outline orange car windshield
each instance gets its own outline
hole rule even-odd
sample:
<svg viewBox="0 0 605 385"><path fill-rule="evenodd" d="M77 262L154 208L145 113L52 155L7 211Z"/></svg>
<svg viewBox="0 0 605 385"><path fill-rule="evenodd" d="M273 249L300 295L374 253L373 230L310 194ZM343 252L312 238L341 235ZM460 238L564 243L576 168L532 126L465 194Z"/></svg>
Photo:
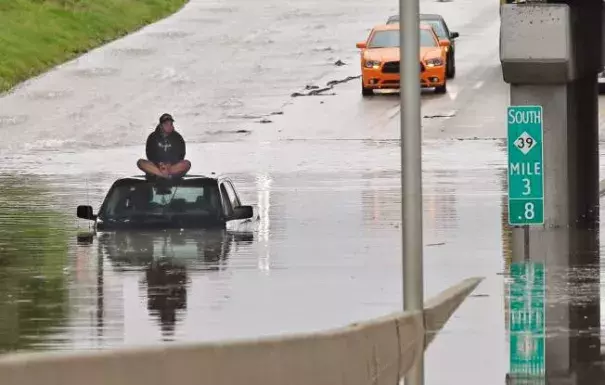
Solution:
<svg viewBox="0 0 605 385"><path fill-rule="evenodd" d="M390 48L399 47L399 30L386 30L382 31L376 31L371 38L367 44L367 48ZM420 47L437 47L438 44L433 35L430 31L425 29L420 29Z"/></svg>
<svg viewBox="0 0 605 385"><path fill-rule="evenodd" d="M420 46L423 47L438 47L439 45L434 36L429 30L425 29L421 29L420 32Z"/></svg>
<svg viewBox="0 0 605 385"><path fill-rule="evenodd" d="M386 48L399 47L399 30L385 30L383 31L376 31L373 35L368 43L367 48Z"/></svg>

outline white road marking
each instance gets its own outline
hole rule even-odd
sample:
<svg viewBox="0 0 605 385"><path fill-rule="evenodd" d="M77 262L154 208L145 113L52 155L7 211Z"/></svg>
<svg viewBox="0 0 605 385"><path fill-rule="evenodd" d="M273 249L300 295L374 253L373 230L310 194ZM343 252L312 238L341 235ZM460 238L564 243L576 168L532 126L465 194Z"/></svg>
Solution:
<svg viewBox="0 0 605 385"><path fill-rule="evenodd" d="M474 88L475 90L481 88L483 86L484 82L485 81L479 81L473 86L473 90Z"/></svg>
<svg viewBox="0 0 605 385"><path fill-rule="evenodd" d="M458 87L454 85L450 85L449 87L448 85L448 96L449 96L451 100L455 100L457 97L459 91Z"/></svg>

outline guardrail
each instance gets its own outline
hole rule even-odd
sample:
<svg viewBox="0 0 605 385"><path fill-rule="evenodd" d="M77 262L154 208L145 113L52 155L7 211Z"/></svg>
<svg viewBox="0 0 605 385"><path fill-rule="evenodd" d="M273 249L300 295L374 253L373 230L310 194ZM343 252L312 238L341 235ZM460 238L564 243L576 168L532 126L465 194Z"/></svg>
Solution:
<svg viewBox="0 0 605 385"><path fill-rule="evenodd" d="M7 385L161 385L168 384L191 385L310 385L394 385L403 377L457 308L482 280L482 278L470 278L447 290L426 303L423 312L399 313L325 332L294 335L237 342L183 344L137 349L132 348L101 351L60 353L24 353L0 357L0 383Z"/></svg>

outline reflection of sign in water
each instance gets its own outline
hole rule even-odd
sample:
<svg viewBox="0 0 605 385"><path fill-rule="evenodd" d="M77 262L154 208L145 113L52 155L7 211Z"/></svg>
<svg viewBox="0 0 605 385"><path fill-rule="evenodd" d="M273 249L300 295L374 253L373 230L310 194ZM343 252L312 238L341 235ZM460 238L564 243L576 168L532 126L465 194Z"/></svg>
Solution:
<svg viewBox="0 0 605 385"><path fill-rule="evenodd" d="M545 373L545 286L544 263L515 263L511 265L511 275L509 323L510 327L510 374L515 377L543 377Z"/></svg>
<svg viewBox="0 0 605 385"><path fill-rule="evenodd" d="M513 225L538 225L544 223L544 191L543 168L543 112L541 106L510 106L507 111L508 135L508 171L509 223Z"/></svg>

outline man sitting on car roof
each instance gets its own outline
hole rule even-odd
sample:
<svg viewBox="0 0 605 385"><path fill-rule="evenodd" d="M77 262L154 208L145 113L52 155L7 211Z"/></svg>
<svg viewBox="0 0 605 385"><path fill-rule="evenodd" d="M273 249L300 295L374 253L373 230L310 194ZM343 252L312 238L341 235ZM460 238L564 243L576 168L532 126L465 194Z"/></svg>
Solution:
<svg viewBox="0 0 605 385"><path fill-rule="evenodd" d="M183 176L188 172L191 167L190 161L184 159L186 154L186 147L184 139L175 129L173 124L174 120L170 114L164 113L159 119L159 124L155 129L148 137L146 143L146 153L147 159L139 159L137 165L148 177L153 176L168 179L178 178Z"/></svg>

